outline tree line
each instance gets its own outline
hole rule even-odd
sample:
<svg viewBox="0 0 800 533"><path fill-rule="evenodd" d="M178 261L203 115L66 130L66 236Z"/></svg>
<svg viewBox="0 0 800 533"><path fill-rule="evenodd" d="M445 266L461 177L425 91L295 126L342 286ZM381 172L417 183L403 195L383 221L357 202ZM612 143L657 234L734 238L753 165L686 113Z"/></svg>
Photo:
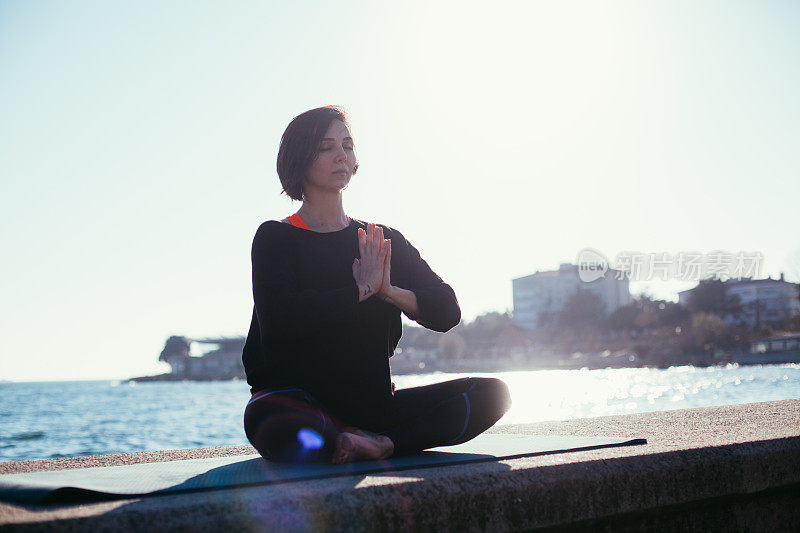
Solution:
<svg viewBox="0 0 800 533"><path fill-rule="evenodd" d="M719 280L702 280L690 294L686 305L654 298L647 294L636 295L630 304L607 314L602 299L589 290L578 290L559 308L539 316L539 327L535 330L524 329L515 324L511 313L490 312L479 316L469 323L463 322L444 335L419 327L406 327L399 346L403 350L419 350L436 353L440 359L453 360L468 357L484 357L520 350L530 353L551 353L563 356L576 352L595 353L606 351L633 351L643 364L656 366L676 364L710 364L731 353L747 351L753 339L772 335L779 331L800 331L800 317L779 321L759 320L755 327L750 327L742 321L747 311L737 296L729 294L725 284Z"/></svg>

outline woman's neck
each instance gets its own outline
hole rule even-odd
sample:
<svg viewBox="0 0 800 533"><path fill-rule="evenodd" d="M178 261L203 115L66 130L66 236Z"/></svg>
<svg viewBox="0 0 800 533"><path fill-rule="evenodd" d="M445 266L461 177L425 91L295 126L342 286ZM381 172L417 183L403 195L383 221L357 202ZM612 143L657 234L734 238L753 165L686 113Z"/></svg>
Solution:
<svg viewBox="0 0 800 533"><path fill-rule="evenodd" d="M316 231L335 231L340 230L348 226L350 221L344 212L342 204L341 195L337 197L325 202L318 200L314 201L306 198L300 208L297 212L309 228Z"/></svg>

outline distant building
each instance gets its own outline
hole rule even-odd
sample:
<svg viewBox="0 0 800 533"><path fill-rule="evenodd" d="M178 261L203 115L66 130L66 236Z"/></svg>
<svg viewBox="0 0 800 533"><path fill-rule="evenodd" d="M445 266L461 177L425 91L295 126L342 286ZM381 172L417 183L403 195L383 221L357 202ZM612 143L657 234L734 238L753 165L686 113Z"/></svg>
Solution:
<svg viewBox="0 0 800 533"><path fill-rule="evenodd" d="M171 373L169 377L175 379L200 380L209 380L241 378L245 377L242 361L242 352L246 337L231 337L192 339L180 336L171 336L167 341L158 360L166 362L171 366ZM192 342L207 346L202 354L197 356L190 355Z"/></svg>
<svg viewBox="0 0 800 533"><path fill-rule="evenodd" d="M542 325L541 320L546 313L557 313L574 293L579 289L585 289L594 292L605 305L607 314L631 302L628 277L616 270L610 268L603 277L591 282L584 282L579 278L577 264L561 263L558 270L550 271L538 271L533 274L512 280L513 302L513 319L515 324L526 329L539 329Z"/></svg>
<svg viewBox="0 0 800 533"><path fill-rule="evenodd" d="M762 279L742 278L741 280L731 279L723 281L728 294L738 296L742 307L742 315L736 320L730 317L725 318L727 322L743 324L755 328L769 322L781 322L800 315L800 299L798 299L798 284L785 281L783 272L778 279ZM691 293L697 287L679 292L679 304L687 306Z"/></svg>
<svg viewBox="0 0 800 533"><path fill-rule="evenodd" d="M779 352L795 351L800 349L800 334L794 333L784 333L786 334L753 340L751 343L751 353L761 354Z"/></svg>

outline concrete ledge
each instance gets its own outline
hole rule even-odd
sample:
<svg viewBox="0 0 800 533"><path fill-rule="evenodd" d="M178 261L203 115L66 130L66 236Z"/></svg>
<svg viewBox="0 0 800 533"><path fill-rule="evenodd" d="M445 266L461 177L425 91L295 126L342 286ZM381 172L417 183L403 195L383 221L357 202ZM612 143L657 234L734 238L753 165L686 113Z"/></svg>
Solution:
<svg viewBox="0 0 800 533"><path fill-rule="evenodd" d="M404 471L392 474L366 475L60 507L26 506L0 503L0 528L12 530L212 530L227 528L249 531L353 531L396 530L450 531L497 531L563 528L578 530L671 530L706 531L710 529L794 531L800 528L800 400L773 402L500 427L493 432L526 432L534 434L601 435L648 438L648 445L548 455L494 462ZM5 463L0 463L0 473L101 466L250 453L252 448L242 446Z"/></svg>

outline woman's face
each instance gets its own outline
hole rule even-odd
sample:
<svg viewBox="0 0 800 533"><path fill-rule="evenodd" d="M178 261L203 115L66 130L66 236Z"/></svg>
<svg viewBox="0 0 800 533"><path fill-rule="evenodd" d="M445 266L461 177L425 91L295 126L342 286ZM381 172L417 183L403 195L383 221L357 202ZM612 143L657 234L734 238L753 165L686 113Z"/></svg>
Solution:
<svg viewBox="0 0 800 533"><path fill-rule="evenodd" d="M320 143L317 157L309 167L304 184L304 190L307 192L313 189L335 192L339 192L348 185L357 164L354 148L354 143L349 130L345 124L338 120L333 120Z"/></svg>

